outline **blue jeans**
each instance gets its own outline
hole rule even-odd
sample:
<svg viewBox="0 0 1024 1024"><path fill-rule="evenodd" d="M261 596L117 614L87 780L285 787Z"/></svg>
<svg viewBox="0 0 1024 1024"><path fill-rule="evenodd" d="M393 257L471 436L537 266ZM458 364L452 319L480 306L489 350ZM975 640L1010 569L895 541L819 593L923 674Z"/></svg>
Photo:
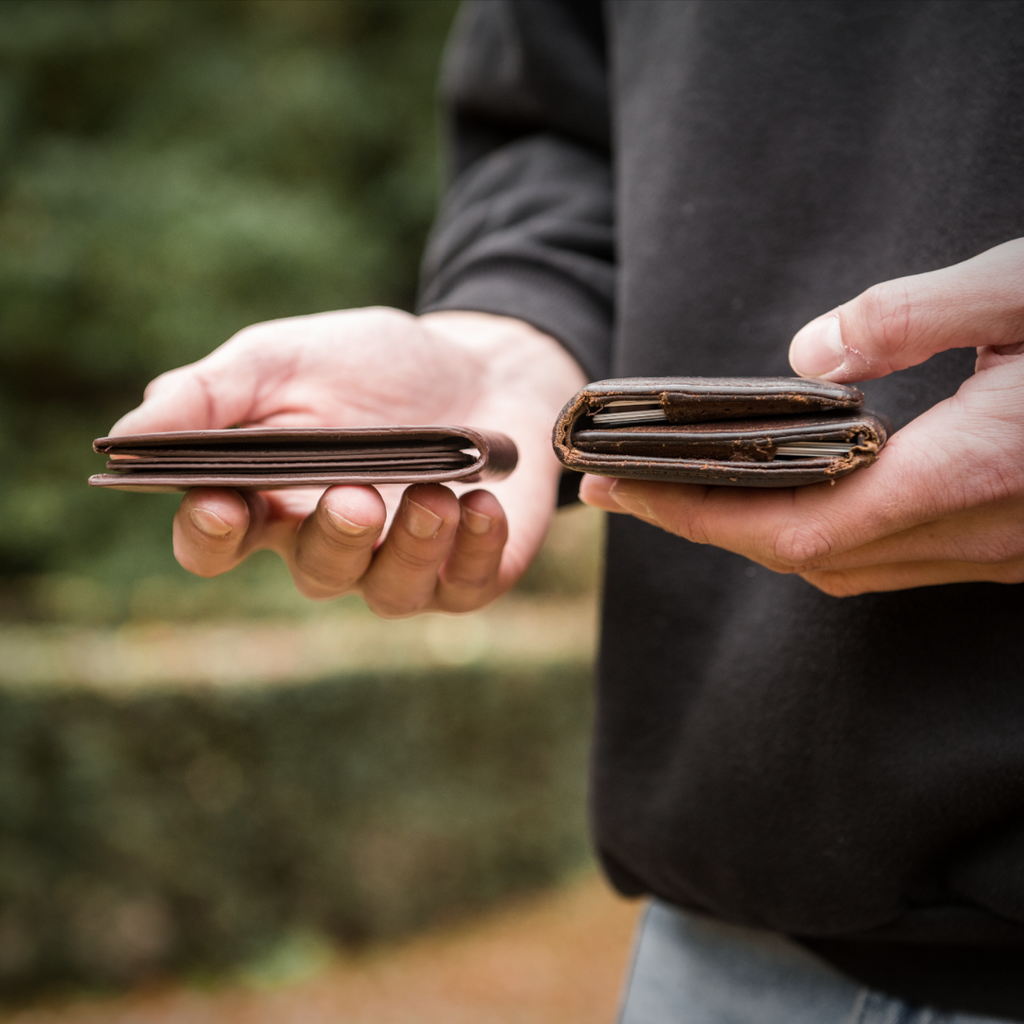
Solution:
<svg viewBox="0 0 1024 1024"><path fill-rule="evenodd" d="M858 985L794 942L782 936L726 924L681 912L659 902L652 902L642 919L619 1024L997 1024L996 1019L964 1014L950 1014L914 1006Z"/></svg>

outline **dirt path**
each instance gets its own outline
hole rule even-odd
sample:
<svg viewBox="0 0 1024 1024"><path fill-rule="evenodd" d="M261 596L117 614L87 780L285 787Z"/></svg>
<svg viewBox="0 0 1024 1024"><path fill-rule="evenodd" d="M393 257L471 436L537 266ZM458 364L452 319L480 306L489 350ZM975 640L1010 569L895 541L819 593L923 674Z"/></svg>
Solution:
<svg viewBox="0 0 1024 1024"><path fill-rule="evenodd" d="M472 1024L612 1024L639 904L614 897L603 881L591 877L568 888L514 904L467 923L359 957L335 957L308 980L268 989L236 984L209 991L177 987L138 992L124 997L84 1000L0 1014L0 1024Z"/></svg>

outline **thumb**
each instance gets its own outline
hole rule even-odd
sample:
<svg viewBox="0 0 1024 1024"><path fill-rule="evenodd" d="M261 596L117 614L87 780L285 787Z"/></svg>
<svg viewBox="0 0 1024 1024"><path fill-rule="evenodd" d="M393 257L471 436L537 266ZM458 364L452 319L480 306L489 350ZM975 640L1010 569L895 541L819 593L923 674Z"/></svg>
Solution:
<svg viewBox="0 0 1024 1024"><path fill-rule="evenodd" d="M236 357L247 355L238 345L232 349L225 345L199 362L181 367L158 376L146 386L142 404L119 419L111 429L111 436L140 433L188 430L220 429L247 422L256 395L258 382L253 371L256 360Z"/></svg>
<svg viewBox="0 0 1024 1024"><path fill-rule="evenodd" d="M231 424L214 423L213 404L206 381L189 366L165 373L151 381L145 391L143 403L119 419L110 430L110 436L177 430L208 429Z"/></svg>
<svg viewBox="0 0 1024 1024"><path fill-rule="evenodd" d="M874 286L850 301L805 325L793 338L789 355L791 366L799 375L843 382L873 379L923 362L934 354L951 348L1013 345L1024 340L1024 238L1002 244L960 264L927 273L895 279Z"/></svg>
<svg viewBox="0 0 1024 1024"><path fill-rule="evenodd" d="M111 436L165 431L220 429L245 423L251 418L261 393L272 392L294 367L294 348L280 321L248 327L198 361L161 374L146 386L143 404L121 418L111 429Z"/></svg>

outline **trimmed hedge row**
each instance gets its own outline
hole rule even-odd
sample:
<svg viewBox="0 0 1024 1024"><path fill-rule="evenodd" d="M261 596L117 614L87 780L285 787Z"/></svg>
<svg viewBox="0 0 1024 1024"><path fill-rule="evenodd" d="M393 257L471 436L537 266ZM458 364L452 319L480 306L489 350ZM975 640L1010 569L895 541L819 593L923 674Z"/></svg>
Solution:
<svg viewBox="0 0 1024 1024"><path fill-rule="evenodd" d="M56 983L116 985L163 973L219 972L259 957L294 935L313 934L351 945L398 935L518 891L554 882L587 860L584 797L590 706L590 669L577 665L532 671L471 669L350 676L290 687L138 693L122 697L41 687L0 690L0 978L6 993L26 992Z"/></svg>

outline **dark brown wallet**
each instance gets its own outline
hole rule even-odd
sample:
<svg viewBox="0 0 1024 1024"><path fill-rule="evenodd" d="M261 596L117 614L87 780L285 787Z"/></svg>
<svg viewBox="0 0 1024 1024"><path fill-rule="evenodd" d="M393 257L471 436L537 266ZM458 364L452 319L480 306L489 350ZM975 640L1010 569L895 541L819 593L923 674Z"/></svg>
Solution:
<svg viewBox="0 0 1024 1024"><path fill-rule="evenodd" d="M397 426L340 429L332 428L251 428L142 434L100 438L93 442L94 451L108 456L107 472L89 477L89 485L131 491L181 491L198 486L269 490L291 487L432 482L472 482L504 478L515 468L518 456L514 442L504 434L454 426Z"/></svg>
<svg viewBox="0 0 1024 1024"><path fill-rule="evenodd" d="M875 460L891 429L884 417L862 410L864 395L855 388L818 379L792 378L703 378L669 377L612 379L589 384L566 405L554 428L553 445L562 464L572 470L615 477L703 484L762 487L798 486L833 480Z"/></svg>

